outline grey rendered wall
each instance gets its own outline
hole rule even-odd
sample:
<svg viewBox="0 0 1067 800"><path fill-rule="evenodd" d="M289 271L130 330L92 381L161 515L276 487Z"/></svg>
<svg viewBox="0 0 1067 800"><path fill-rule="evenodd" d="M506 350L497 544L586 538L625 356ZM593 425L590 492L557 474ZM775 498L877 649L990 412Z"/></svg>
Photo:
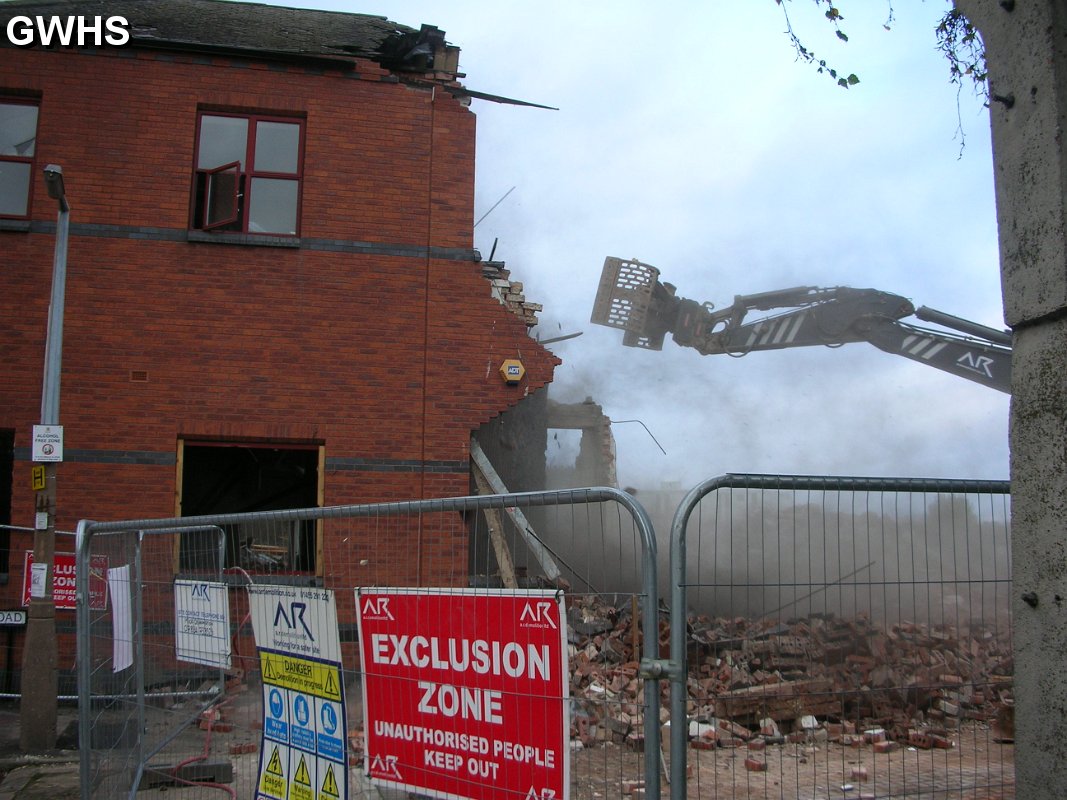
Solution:
<svg viewBox="0 0 1067 800"><path fill-rule="evenodd" d="M1014 331L1012 398L1010 434L1011 457L1016 705L1015 716L1017 797L1038 800L1067 798L1067 369L1067 236L1065 194L1067 187L1067 2L1057 0L956 0L956 5L980 30L987 49L992 100L990 105L1005 319Z"/></svg>

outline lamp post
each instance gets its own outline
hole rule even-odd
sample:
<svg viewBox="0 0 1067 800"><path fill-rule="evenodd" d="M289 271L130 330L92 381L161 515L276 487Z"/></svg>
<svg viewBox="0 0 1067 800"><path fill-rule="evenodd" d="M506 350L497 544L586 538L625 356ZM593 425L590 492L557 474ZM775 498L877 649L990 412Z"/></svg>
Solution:
<svg viewBox="0 0 1067 800"><path fill-rule="evenodd" d="M37 491L35 502L36 514L33 549L34 570L23 653L20 716L20 746L25 753L54 749L57 738L58 695L57 654L52 574L55 548L56 486L56 458L45 457L44 488ZM70 208L65 194L62 167L50 164L43 171L49 197L57 201L58 209L50 306L48 315L41 409L41 430L60 435L58 454L62 454L62 435L58 425L69 220ZM35 429L34 442L34 459L38 460L37 433Z"/></svg>

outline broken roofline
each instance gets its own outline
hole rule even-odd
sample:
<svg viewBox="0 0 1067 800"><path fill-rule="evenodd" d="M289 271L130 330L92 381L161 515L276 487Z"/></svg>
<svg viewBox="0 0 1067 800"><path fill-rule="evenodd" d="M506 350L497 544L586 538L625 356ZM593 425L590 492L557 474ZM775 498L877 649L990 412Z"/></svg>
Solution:
<svg viewBox="0 0 1067 800"><path fill-rule="evenodd" d="M427 34L440 41L430 44L421 38L408 50L401 44L391 48L398 54L392 55L361 53L355 45L350 53L344 47L338 46L335 51L303 51L186 40L170 39L136 35L136 30L131 36L130 47L162 51L184 52L269 60L355 72L359 60L370 61L393 72L417 76L417 82L430 84L453 83L464 76L458 72L459 48L446 44L443 32L432 26L424 25L418 35Z"/></svg>
<svg viewBox="0 0 1067 800"><path fill-rule="evenodd" d="M15 16L96 16L103 12L124 17L130 25L129 48L267 60L316 68L356 72L358 59L367 60L395 73L397 79L414 86L441 87L459 99L477 99L504 104L558 110L550 106L470 89L459 85L459 47L448 44L443 30L425 23L417 30L377 15L275 6L229 0L43 0L39 2L0 2L0 22L5 23Z"/></svg>
<svg viewBox="0 0 1067 800"><path fill-rule="evenodd" d="M16 15L36 18L119 16L127 22L132 47L303 61L322 64L349 65L355 59L369 60L387 69L403 73L456 75L459 49L446 43L444 32L432 24L416 29L392 21L383 16L217 0L45 0L38 2L0 2L0 20L5 24Z"/></svg>

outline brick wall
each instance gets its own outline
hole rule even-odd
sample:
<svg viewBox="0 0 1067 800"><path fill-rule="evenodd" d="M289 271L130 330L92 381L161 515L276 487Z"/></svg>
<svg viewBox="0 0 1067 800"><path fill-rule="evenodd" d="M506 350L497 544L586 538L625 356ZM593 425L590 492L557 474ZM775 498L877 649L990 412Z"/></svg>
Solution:
<svg viewBox="0 0 1067 800"><path fill-rule="evenodd" d="M329 505L467 494L469 433L549 382L556 359L528 337L525 323L493 297L472 249L475 114L447 93L406 87L372 63L359 61L354 73L139 51L54 51L5 49L0 65L0 94L34 94L41 99L31 219L27 230L0 229L0 374L0 427L15 430L14 525L31 525L34 499L28 483L30 432L38 414L54 237L55 202L47 197L39 171L47 163L62 164L72 212L60 415L68 458L58 469L58 528L71 531L78 521L169 516L175 512L176 445L180 437L299 441L325 445L325 502ZM306 115L300 247L250 246L188 240L197 109ZM422 566L398 562L397 581L438 580L466 574L466 543L450 532L423 531ZM11 584L0 591L0 601L12 605L29 536L14 536ZM522 358L527 375L519 386L506 386L497 371L504 358ZM154 556L166 562L172 550L160 542ZM412 558L412 542L398 541L399 552ZM327 537L325 552L341 546Z"/></svg>

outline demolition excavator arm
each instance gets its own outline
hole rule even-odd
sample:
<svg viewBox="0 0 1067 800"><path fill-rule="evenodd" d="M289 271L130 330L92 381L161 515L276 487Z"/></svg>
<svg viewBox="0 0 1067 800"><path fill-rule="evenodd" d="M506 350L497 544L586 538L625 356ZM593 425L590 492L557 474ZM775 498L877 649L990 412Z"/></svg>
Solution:
<svg viewBox="0 0 1067 800"><path fill-rule="evenodd" d="M605 261L591 322L624 330L624 345L659 350L668 332L678 345L692 347L702 354L744 355L748 352L818 345L836 346L864 341L882 350L923 363L1004 392L1010 392L1011 336L1007 333L925 307L915 308L907 298L877 290L846 287L826 288L805 286L735 297L733 305L721 308L676 296L673 285L659 282L659 269L638 261L608 257ZM901 321L912 314L919 319L953 329L949 331L920 327ZM750 312L775 312L752 320Z"/></svg>

